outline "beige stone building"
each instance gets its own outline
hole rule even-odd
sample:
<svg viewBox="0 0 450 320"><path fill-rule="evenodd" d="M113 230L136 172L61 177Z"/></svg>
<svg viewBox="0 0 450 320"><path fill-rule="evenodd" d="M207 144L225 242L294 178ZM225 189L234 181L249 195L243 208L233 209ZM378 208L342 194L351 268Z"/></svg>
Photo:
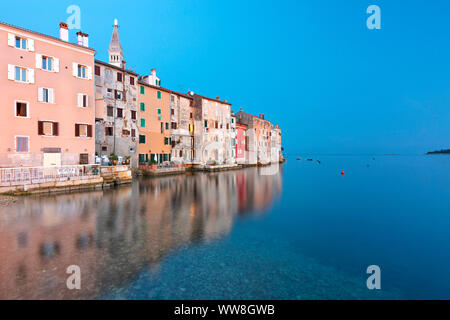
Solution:
<svg viewBox="0 0 450 320"><path fill-rule="evenodd" d="M234 162L232 155L231 136L231 104L226 101L220 101L219 97L214 99L194 94L194 134L195 152L194 163L199 165L212 164L233 164Z"/></svg>
<svg viewBox="0 0 450 320"><path fill-rule="evenodd" d="M115 21L112 38L109 48L109 63L97 60L95 62L96 109L96 123L95 127L96 145L96 154L101 158L109 157L112 153L125 160L129 159L132 167L138 167L138 161L137 145L138 129L137 119L138 115L138 74L130 70L127 70L119 38L117 21Z"/></svg>
<svg viewBox="0 0 450 320"><path fill-rule="evenodd" d="M175 92L173 91L170 96L171 118L171 124L172 160L174 163L191 165L194 159L194 100L192 96Z"/></svg>

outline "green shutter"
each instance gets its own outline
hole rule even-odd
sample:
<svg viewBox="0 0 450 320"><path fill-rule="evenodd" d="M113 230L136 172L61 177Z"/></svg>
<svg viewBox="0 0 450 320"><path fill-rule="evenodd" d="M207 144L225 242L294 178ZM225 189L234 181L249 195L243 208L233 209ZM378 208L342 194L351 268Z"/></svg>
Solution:
<svg viewBox="0 0 450 320"><path fill-rule="evenodd" d="M140 105L140 111L145 111L145 103L141 102Z"/></svg>
<svg viewBox="0 0 450 320"><path fill-rule="evenodd" d="M160 99L161 99L161 91L157 91L157 98Z"/></svg>
<svg viewBox="0 0 450 320"><path fill-rule="evenodd" d="M140 94L145 94L145 87L144 86L140 86Z"/></svg>
<svg viewBox="0 0 450 320"><path fill-rule="evenodd" d="M161 114L161 109L156 110L158 111L158 114Z"/></svg>
<svg viewBox="0 0 450 320"><path fill-rule="evenodd" d="M205 119L204 124L205 128L209 127L208 126L208 121L206 120Z"/></svg>
<svg viewBox="0 0 450 320"><path fill-rule="evenodd" d="M145 119L143 118L141 118L141 127L144 128L145 128Z"/></svg>
<svg viewBox="0 0 450 320"><path fill-rule="evenodd" d="M145 144L146 142L146 136L144 135L139 135L139 143L141 144Z"/></svg>

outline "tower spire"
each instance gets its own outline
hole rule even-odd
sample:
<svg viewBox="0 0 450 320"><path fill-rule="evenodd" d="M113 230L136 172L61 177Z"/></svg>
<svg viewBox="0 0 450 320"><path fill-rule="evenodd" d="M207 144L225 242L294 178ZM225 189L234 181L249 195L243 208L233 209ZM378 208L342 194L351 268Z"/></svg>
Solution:
<svg viewBox="0 0 450 320"><path fill-rule="evenodd" d="M123 53L121 45L120 40L118 29L118 22L116 18L114 21L113 31L108 51L109 55L109 63L118 67L123 67Z"/></svg>

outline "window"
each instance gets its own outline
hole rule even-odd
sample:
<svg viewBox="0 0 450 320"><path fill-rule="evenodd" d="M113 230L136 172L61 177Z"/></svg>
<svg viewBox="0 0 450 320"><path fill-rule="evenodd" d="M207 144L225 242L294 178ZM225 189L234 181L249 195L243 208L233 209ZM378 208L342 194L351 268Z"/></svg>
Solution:
<svg viewBox="0 0 450 320"><path fill-rule="evenodd" d="M48 97L48 89L46 88L42 88L42 102L47 102L47 103L49 102Z"/></svg>
<svg viewBox="0 0 450 320"><path fill-rule="evenodd" d="M204 120L204 127L207 128L208 126L208 121L206 120Z"/></svg>
<svg viewBox="0 0 450 320"><path fill-rule="evenodd" d="M45 56L42 56L42 68L43 70L52 71L53 69L52 67L53 63L53 59L49 57Z"/></svg>
<svg viewBox="0 0 450 320"><path fill-rule="evenodd" d="M136 120L137 116L137 112L132 110L131 113L131 118L132 120Z"/></svg>
<svg viewBox="0 0 450 320"><path fill-rule="evenodd" d="M131 129L131 136L132 138L136 137L136 130L135 129Z"/></svg>
<svg viewBox="0 0 450 320"><path fill-rule="evenodd" d="M145 128L145 120L146 119L142 118L140 120L140 126L143 128Z"/></svg>
<svg viewBox="0 0 450 320"><path fill-rule="evenodd" d="M190 119L194 118L193 117L193 113L191 111L190 115Z"/></svg>
<svg viewBox="0 0 450 320"><path fill-rule="evenodd" d="M117 108L117 118L123 118L123 109L121 108Z"/></svg>
<svg viewBox="0 0 450 320"><path fill-rule="evenodd" d="M86 66L80 65L78 65L78 77L81 78L87 78L87 70Z"/></svg>
<svg viewBox="0 0 450 320"><path fill-rule="evenodd" d="M164 144L167 145L171 145L171 138L165 137L164 138Z"/></svg>
<svg viewBox="0 0 450 320"><path fill-rule="evenodd" d="M117 90L115 90L115 99L120 100L122 100L122 92Z"/></svg>
<svg viewBox="0 0 450 320"><path fill-rule="evenodd" d="M92 137L92 125L82 124L75 124L75 136L78 137Z"/></svg>
<svg viewBox="0 0 450 320"><path fill-rule="evenodd" d="M130 135L130 131L125 129L124 130L123 128L122 133L124 136L129 136Z"/></svg>
<svg viewBox="0 0 450 320"><path fill-rule="evenodd" d="M18 67L15 67L15 79L16 81L27 82L27 69Z"/></svg>
<svg viewBox="0 0 450 320"><path fill-rule="evenodd" d="M141 144L145 144L146 142L146 136L144 135L139 135L139 143Z"/></svg>
<svg viewBox="0 0 450 320"><path fill-rule="evenodd" d="M145 103L141 102L140 105L140 111L145 111Z"/></svg>
<svg viewBox="0 0 450 320"><path fill-rule="evenodd" d="M122 82L123 81L123 77L122 73L117 73L117 81Z"/></svg>
<svg viewBox="0 0 450 320"><path fill-rule="evenodd" d="M21 102L16 101L15 106L15 113L16 117L23 117L27 118L29 117L28 112L28 103L22 102Z"/></svg>
<svg viewBox="0 0 450 320"><path fill-rule="evenodd" d="M160 99L161 99L161 91L157 91L157 98Z"/></svg>
<svg viewBox="0 0 450 320"><path fill-rule="evenodd" d="M107 116L109 117L113 117L114 115L114 107L111 106L107 106Z"/></svg>
<svg viewBox="0 0 450 320"><path fill-rule="evenodd" d="M108 136L113 136L113 127L105 127L105 135Z"/></svg>
<svg viewBox="0 0 450 320"><path fill-rule="evenodd" d="M135 78L134 77L130 77L130 85L135 85Z"/></svg>
<svg viewBox="0 0 450 320"><path fill-rule="evenodd" d="M15 47L21 49L27 49L27 40L23 38L17 37L16 35L15 40Z"/></svg>
<svg viewBox="0 0 450 320"><path fill-rule="evenodd" d="M172 94L171 96L171 102L174 102L175 100L175 98Z"/></svg>
<svg viewBox="0 0 450 320"><path fill-rule="evenodd" d="M78 105L77 103L78 107L80 107L87 108L88 106L88 95L80 93L78 95Z"/></svg>
<svg viewBox="0 0 450 320"><path fill-rule="evenodd" d="M38 121L38 135L47 136L59 136L58 123L50 121Z"/></svg>
<svg viewBox="0 0 450 320"><path fill-rule="evenodd" d="M149 157L148 156L147 154L139 154L139 163L143 163L148 162L145 160Z"/></svg>
<svg viewBox="0 0 450 320"><path fill-rule="evenodd" d="M140 88L140 94L145 94L145 87L141 85Z"/></svg>
<svg viewBox="0 0 450 320"><path fill-rule="evenodd" d="M176 122L172 122L171 125L171 129L177 129L177 123Z"/></svg>
<svg viewBox="0 0 450 320"><path fill-rule="evenodd" d="M95 66L95 74L96 76L100 76L101 74L101 70L100 66Z"/></svg>
<svg viewBox="0 0 450 320"><path fill-rule="evenodd" d="M29 148L29 137L17 136L16 139L16 152L28 152Z"/></svg>
<svg viewBox="0 0 450 320"><path fill-rule="evenodd" d="M169 123L166 122L165 125L165 129L168 130L169 128Z"/></svg>
<svg viewBox="0 0 450 320"><path fill-rule="evenodd" d="M54 90L50 88L38 88L38 100L39 102L48 103L54 103Z"/></svg>
<svg viewBox="0 0 450 320"><path fill-rule="evenodd" d="M161 114L161 109L157 109L157 113L160 114Z"/></svg>
<svg viewBox="0 0 450 320"><path fill-rule="evenodd" d="M161 122L161 133L165 132L164 131L164 124L165 123Z"/></svg>
<svg viewBox="0 0 450 320"><path fill-rule="evenodd" d="M109 98L113 98L113 90L111 89L107 89L107 97Z"/></svg>
<svg viewBox="0 0 450 320"><path fill-rule="evenodd" d="M88 154L80 154L80 165L87 164L89 163L88 158L89 160Z"/></svg>
<svg viewBox="0 0 450 320"><path fill-rule="evenodd" d="M102 146L102 151L107 151L107 146Z"/></svg>

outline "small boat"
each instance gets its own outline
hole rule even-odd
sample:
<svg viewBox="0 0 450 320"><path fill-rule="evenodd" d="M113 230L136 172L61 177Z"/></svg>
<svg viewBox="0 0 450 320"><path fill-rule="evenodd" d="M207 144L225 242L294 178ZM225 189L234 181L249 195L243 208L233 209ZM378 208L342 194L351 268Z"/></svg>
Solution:
<svg viewBox="0 0 450 320"><path fill-rule="evenodd" d="M313 159L307 159L307 161L313 161Z"/></svg>
<svg viewBox="0 0 450 320"><path fill-rule="evenodd" d="M300 161L301 159L302 158L298 158L296 159Z"/></svg>
<svg viewBox="0 0 450 320"><path fill-rule="evenodd" d="M321 161L319 160L316 161L320 164L321 164Z"/></svg>

